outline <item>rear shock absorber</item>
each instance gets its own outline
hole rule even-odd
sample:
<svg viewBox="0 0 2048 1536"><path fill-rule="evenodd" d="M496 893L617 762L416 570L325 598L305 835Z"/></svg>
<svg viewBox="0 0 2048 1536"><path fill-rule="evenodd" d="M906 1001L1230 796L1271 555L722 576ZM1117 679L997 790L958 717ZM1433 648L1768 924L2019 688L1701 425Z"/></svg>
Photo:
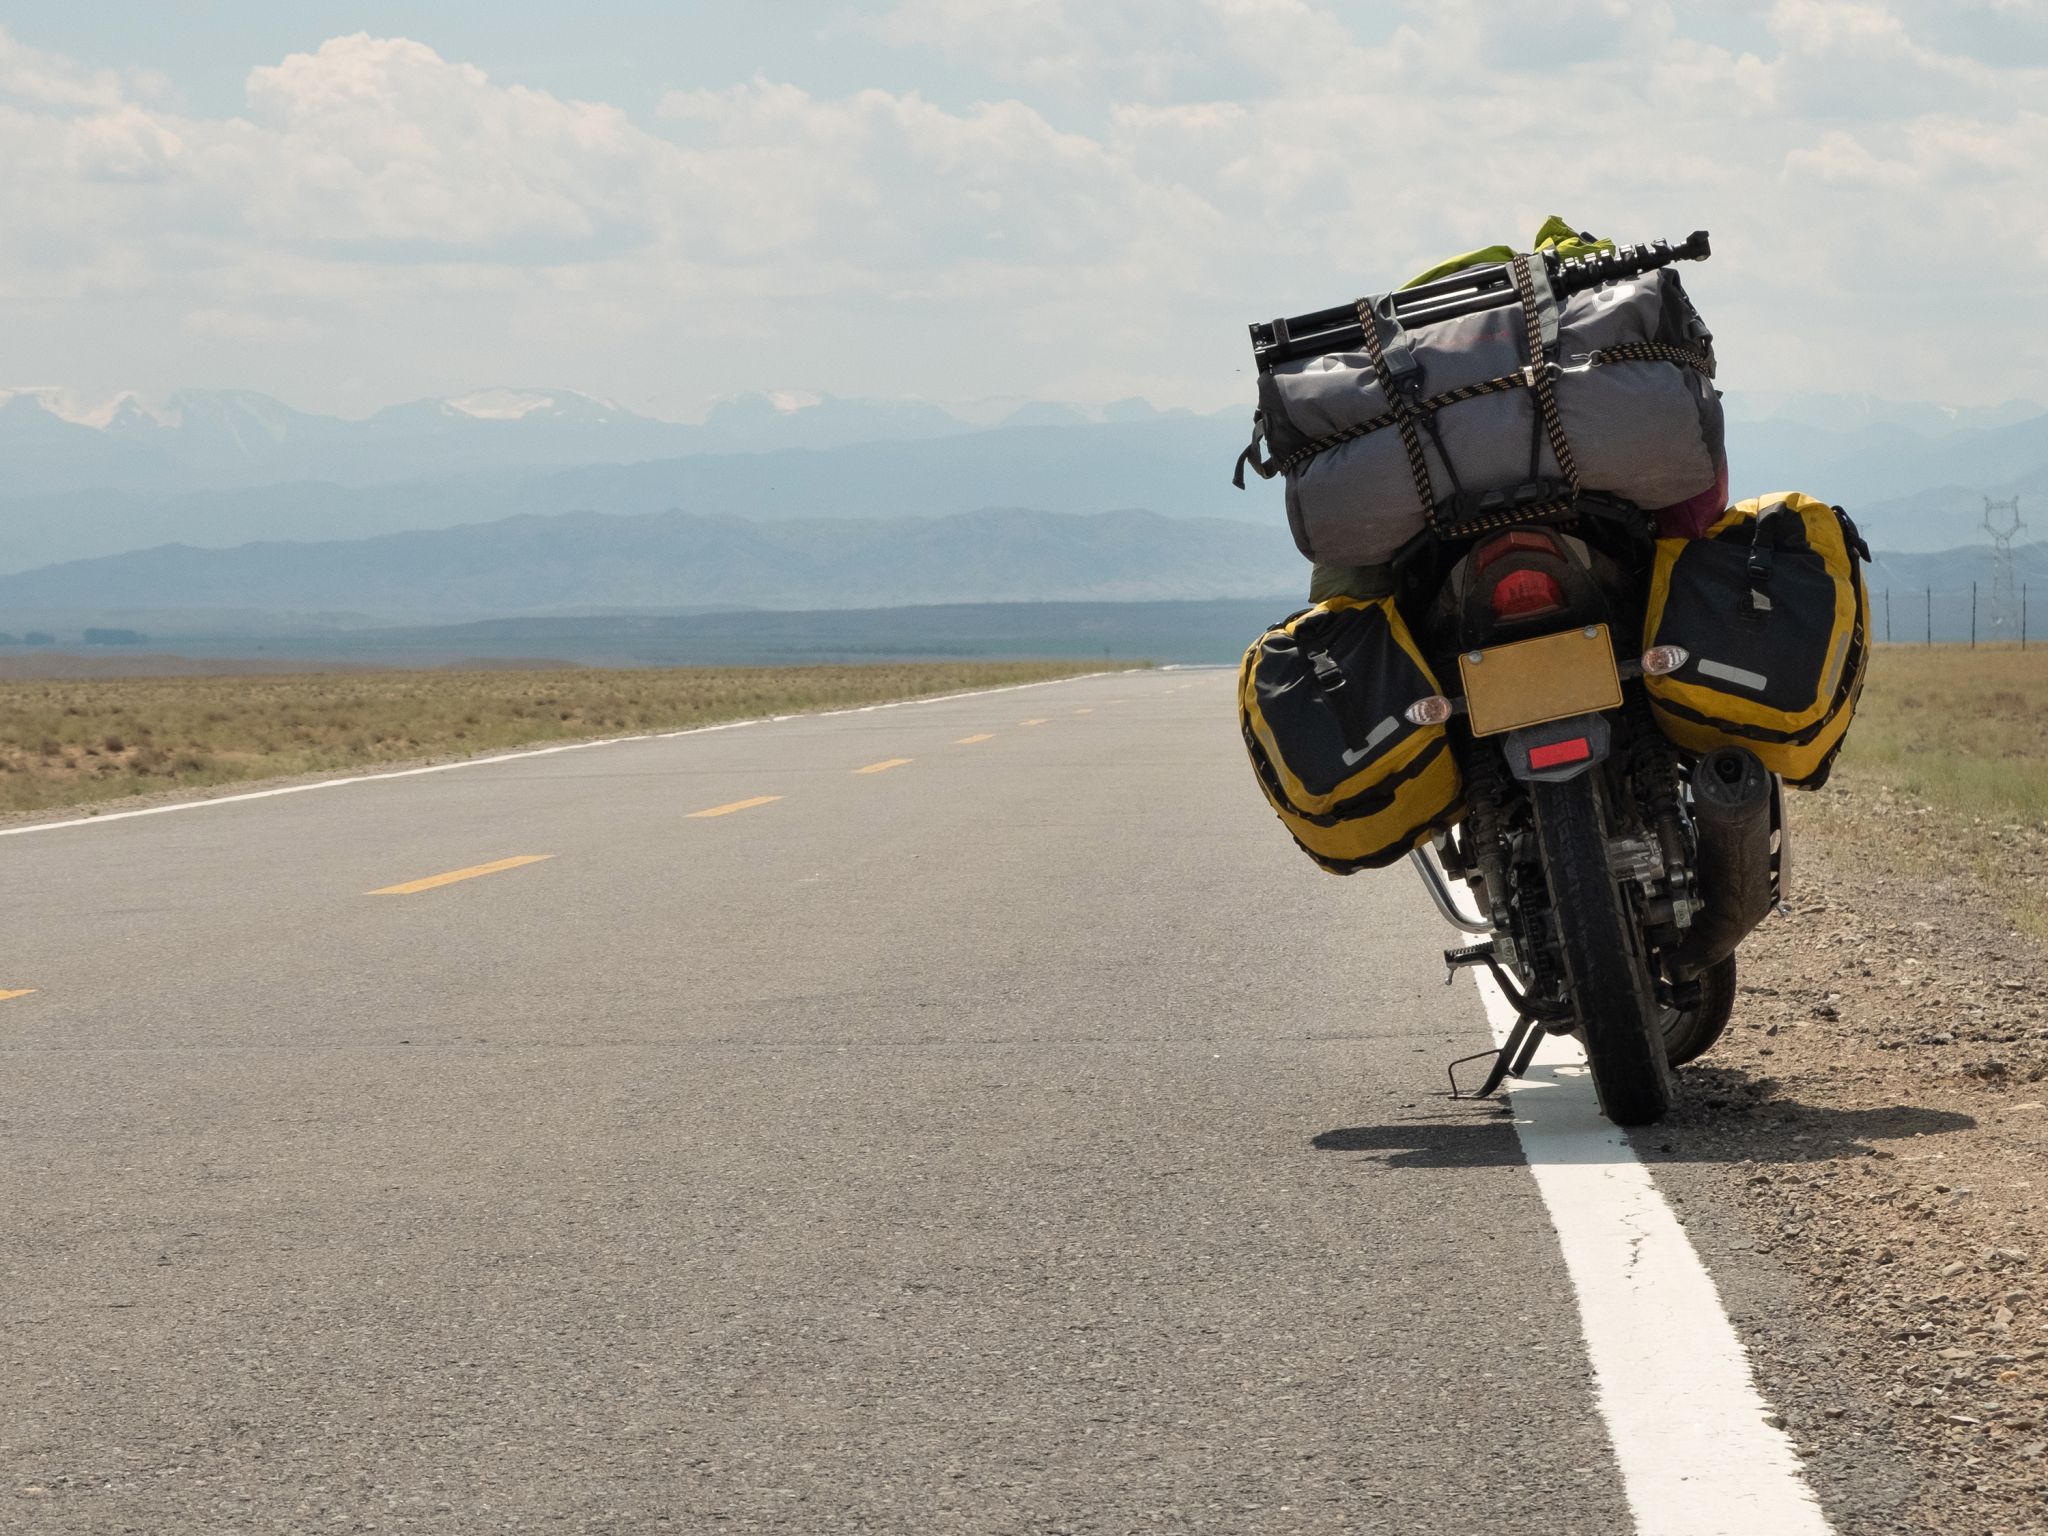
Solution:
<svg viewBox="0 0 2048 1536"><path fill-rule="evenodd" d="M1690 925L1696 906L1678 796L1678 767L1669 741L1657 725L1641 683L1629 683L1625 711L1630 737L1632 779L1637 800L1656 836L1667 877L1674 923L1681 931Z"/></svg>
<svg viewBox="0 0 2048 1536"><path fill-rule="evenodd" d="M1467 807L1465 831L1485 889L1497 948L1503 943L1513 945L1507 921L1512 906L1505 868L1506 852L1501 832L1499 811L1502 792L1502 766L1498 753L1479 743L1461 724L1454 724L1450 735L1459 764Z"/></svg>

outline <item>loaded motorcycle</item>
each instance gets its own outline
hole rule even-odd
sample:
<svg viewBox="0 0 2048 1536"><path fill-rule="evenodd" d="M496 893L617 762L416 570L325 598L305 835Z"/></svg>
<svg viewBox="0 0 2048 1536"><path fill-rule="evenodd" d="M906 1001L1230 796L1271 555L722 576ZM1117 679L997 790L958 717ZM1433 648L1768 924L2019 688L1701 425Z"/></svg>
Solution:
<svg viewBox="0 0 2048 1536"><path fill-rule="evenodd" d="M1249 462L1264 476L1290 472L1289 512L1306 553L1345 542L1296 478L1374 433L1412 470L1423 527L1392 553L1388 597L1330 600L1269 630L1247 655L1240 694L1247 746L1270 802L1310 856L1338 874L1410 857L1443 916L1475 940L1445 952L1446 967L1487 969L1519 1016L1476 1094L1525 1072L1546 1032L1580 1038L1603 1112L1621 1126L1657 1121L1673 1101L1673 1069L1707 1051L1728 1025L1736 993L1736 947L1789 892L1785 784L1824 780L1860 689L1867 649L1857 533L1840 510L1792 493L1745 504L1680 538L1627 496L1589 488L1636 471L1585 468L1584 459L1635 452L1599 444L1581 454L1590 388L1561 410L1558 400L1604 365L1601 387L1642 394L1617 365L1706 409L1719 447L1710 337L1661 268L1710 253L1702 232L1681 244L1513 258L1357 304L1251 327L1263 403ZM1459 449L1448 408L1513 391L1535 441L1522 482L1473 488L1470 467L1486 450ZM1426 379L1431 334L1471 349L1473 328L1428 329L1505 309L1527 328L1524 367L1479 382ZM1650 304L1666 333L1573 355L1573 296ZM1326 409L1344 364L1357 374L1341 385L1370 398L1317 437L1273 419L1288 407Z"/></svg>

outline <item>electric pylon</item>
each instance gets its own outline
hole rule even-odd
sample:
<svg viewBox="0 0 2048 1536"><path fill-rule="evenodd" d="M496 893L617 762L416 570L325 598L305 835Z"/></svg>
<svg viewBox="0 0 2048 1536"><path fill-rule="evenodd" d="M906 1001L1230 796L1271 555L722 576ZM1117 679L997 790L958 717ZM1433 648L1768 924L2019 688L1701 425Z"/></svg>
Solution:
<svg viewBox="0 0 2048 1536"><path fill-rule="evenodd" d="M2019 628L2019 619L2013 541L2025 526L2020 518L2018 497L2000 501L1986 496L1983 526L1992 539L1994 561L1991 597L1993 640L2016 638Z"/></svg>

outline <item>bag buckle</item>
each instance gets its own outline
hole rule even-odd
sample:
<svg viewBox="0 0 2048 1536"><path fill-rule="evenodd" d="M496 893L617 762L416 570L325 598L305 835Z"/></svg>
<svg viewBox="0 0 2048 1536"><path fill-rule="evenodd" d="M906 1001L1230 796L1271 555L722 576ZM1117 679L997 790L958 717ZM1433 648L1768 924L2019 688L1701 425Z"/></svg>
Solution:
<svg viewBox="0 0 2048 1536"><path fill-rule="evenodd" d="M1407 342L1405 329L1394 309L1394 295L1388 294L1373 300L1369 306L1379 324L1389 403L1399 410L1404 406L1395 404L1395 395L1410 409L1423 400L1424 379L1422 365Z"/></svg>

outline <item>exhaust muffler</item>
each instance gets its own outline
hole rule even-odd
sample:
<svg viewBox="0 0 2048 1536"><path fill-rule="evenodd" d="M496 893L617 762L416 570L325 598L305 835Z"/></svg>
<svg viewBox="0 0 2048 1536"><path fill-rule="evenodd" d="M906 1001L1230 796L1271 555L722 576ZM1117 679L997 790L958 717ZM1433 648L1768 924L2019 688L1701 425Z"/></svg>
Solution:
<svg viewBox="0 0 2048 1536"><path fill-rule="evenodd" d="M1692 774L1693 811L1697 835L1697 876L1703 909L1694 919L1673 957L1673 969L1680 980L1690 980L1730 954L1773 908L1776 888L1772 853L1774 778L1753 753L1739 745L1716 748L1700 758Z"/></svg>

